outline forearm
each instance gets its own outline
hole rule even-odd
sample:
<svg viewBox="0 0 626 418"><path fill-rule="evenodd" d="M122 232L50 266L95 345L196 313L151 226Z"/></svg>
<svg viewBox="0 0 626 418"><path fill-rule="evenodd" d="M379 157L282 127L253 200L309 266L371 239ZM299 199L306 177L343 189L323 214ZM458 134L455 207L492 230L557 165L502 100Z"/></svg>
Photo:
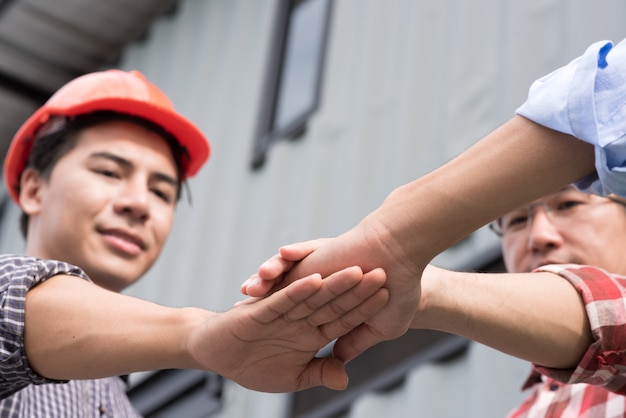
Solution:
<svg viewBox="0 0 626 418"><path fill-rule="evenodd" d="M290 280L315 272L326 274L351 265L359 265L366 271L378 267L386 270L391 281L396 280L396 271L417 281L422 268L436 256L470 233L508 211L586 176L594 171L594 147L570 136L544 127L520 116L516 116L453 160L427 175L394 190L379 207L336 241L317 250L295 267Z"/></svg>
<svg viewBox="0 0 626 418"><path fill-rule="evenodd" d="M392 253L398 253L396 258L414 260L421 265L452 245L463 237L508 211L586 176L594 171L594 152L592 146L567 135L545 128L520 116L516 116L456 158L429 174L395 190L367 220L368 224L376 224L378 229L387 231L388 239L387 245Z"/></svg>
<svg viewBox="0 0 626 418"><path fill-rule="evenodd" d="M209 312L189 309L173 309L108 291L78 278L67 276L56 276L28 291L26 300L25 347L31 366L41 375L55 379L86 379L125 374L136 371L192 366L185 347L186 336L192 326L205 319Z"/></svg>
<svg viewBox="0 0 626 418"><path fill-rule="evenodd" d="M440 330L464 336L509 354L547 367L558 368L571 368L576 366L592 341L591 332L583 302L578 292L567 280L553 273L495 274L454 272L429 266L422 277L422 297L420 306L411 328L423 328Z"/></svg>
<svg viewBox="0 0 626 418"><path fill-rule="evenodd" d="M423 269L434 257L473 231L512 209L588 175L594 171L594 151L592 146L569 136L543 127L520 116L516 116L455 159L431 173L393 191L381 206L344 234L323 244L291 269L285 277L287 282L314 272L324 275L350 265L358 265L365 271L380 267L386 271L390 300L388 307L370 323L375 332L367 337L356 338L359 347L347 349L347 357L356 355L374 343L402 335L414 319L421 299L420 278ZM259 269L259 278L272 281L285 271L285 264L270 262ZM251 284L244 285L244 291L251 295L262 295L268 290L268 284ZM283 249L280 256L297 262L303 255ZM344 346L353 343L346 337Z"/></svg>
<svg viewBox="0 0 626 418"><path fill-rule="evenodd" d="M191 368L212 371L251 389L274 392L289 392L320 385L335 389L344 389L347 383L344 365L338 358L317 358L318 351L332 341L356 328L380 311L388 302L388 292L382 288L386 279L384 271L379 269L364 274L359 267L354 266L324 277L316 274L303 278L265 298L241 304L225 312L216 313L193 308L172 309L105 290L80 278L57 275L32 288L26 296L24 344L28 360L34 370L44 377L62 380L96 378L164 368Z"/></svg>

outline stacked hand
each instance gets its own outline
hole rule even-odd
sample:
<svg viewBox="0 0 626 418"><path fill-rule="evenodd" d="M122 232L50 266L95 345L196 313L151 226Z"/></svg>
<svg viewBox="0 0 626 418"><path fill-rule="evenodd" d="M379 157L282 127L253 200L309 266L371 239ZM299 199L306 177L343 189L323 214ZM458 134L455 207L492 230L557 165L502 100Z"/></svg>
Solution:
<svg viewBox="0 0 626 418"><path fill-rule="evenodd" d="M258 273L243 284L241 288L242 293L252 296L261 296L296 280L300 277L316 272L325 275L349 266L358 265L365 271L382 267L387 275L386 287L389 291L389 302L380 312L368 319L360 326L340 337L334 347L334 356L347 362L378 342L399 337L407 331L415 315L420 299L420 291L419 278L425 265L408 265L398 261L405 259L390 248L382 238L371 239L371 237L384 237L385 234L371 233L376 230L362 224L335 239L324 239L293 244L281 248L278 254L268 260L259 268ZM368 236L363 232L368 230Z"/></svg>
<svg viewBox="0 0 626 418"><path fill-rule="evenodd" d="M379 268L364 275L359 267L351 267L330 275L323 280L319 274L314 274L297 281L265 298L239 303L230 311L205 318L198 333L189 341L189 352L202 369L204 364L213 364L215 358L224 359L214 371L251 389L273 392L297 391L314 386L323 385L333 389L344 389L348 383L343 360L334 357L316 358L319 350L335 339L360 326L379 311L388 302L388 292L382 288L385 281L385 272ZM223 330L222 339L206 341L205 336L215 335L215 330Z"/></svg>

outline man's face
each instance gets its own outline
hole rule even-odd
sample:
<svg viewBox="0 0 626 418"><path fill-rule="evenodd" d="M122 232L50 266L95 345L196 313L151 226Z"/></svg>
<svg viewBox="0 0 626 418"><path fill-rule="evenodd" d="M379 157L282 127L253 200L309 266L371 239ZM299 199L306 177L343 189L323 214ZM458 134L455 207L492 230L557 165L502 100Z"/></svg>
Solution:
<svg viewBox="0 0 626 418"><path fill-rule="evenodd" d="M21 206L30 217L27 245L28 254L44 258L62 260L83 268L96 284L117 292L133 283L153 265L160 253L172 226L178 187L176 166L167 143L158 135L142 127L128 122L113 121L90 127L81 132L75 147L60 159L53 169L48 180L43 179L35 172L26 172L22 181Z"/></svg>
<svg viewBox="0 0 626 418"><path fill-rule="evenodd" d="M616 274L626 274L626 258L623 253L626 246L626 210L623 205L610 199L584 194L570 187L535 202L531 205L512 212L501 218L502 226L510 231L502 236L502 243L504 262L509 272L528 272L542 265L551 264L583 264L596 266Z"/></svg>

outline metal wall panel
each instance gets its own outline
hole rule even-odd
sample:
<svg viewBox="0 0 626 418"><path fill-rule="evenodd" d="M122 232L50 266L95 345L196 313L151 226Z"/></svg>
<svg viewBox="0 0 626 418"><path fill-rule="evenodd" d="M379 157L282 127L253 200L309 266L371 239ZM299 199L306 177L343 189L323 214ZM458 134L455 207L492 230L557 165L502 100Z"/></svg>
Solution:
<svg viewBox="0 0 626 418"><path fill-rule="evenodd" d="M193 204L180 203L174 232L161 259L145 279L127 293L172 306L193 305L215 310L226 310L239 298L238 285L283 243L342 233L379 205L391 189L426 173L459 153L508 118L523 101L531 81L579 55L590 42L602 39L620 40L625 34L626 3L618 0L537 0L515 1L493 0L336 0L334 7L321 109L312 120L304 137L294 142L279 142L271 149L264 169L253 173L249 165L276 0L182 0L176 15L157 21L146 41L128 46L121 67L140 70L170 95L178 108L201 127L211 139L214 152L207 166L190 183ZM388 416L445 417L498 417L518 402L526 364L475 344L463 358L417 369L395 390L363 397L346 416L352 418ZM285 414L286 396L251 392L232 384L226 387L222 417L276 417ZM497 241L483 230L436 259L439 264L454 267L470 265L470 260L493 252ZM19 237L9 229L0 243L3 250L19 250Z"/></svg>

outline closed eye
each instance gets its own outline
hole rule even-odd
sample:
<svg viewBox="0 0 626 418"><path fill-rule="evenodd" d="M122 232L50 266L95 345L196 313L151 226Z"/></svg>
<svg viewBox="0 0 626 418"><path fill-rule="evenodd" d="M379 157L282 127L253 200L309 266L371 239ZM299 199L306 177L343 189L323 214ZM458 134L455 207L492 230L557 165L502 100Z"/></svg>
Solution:
<svg viewBox="0 0 626 418"><path fill-rule="evenodd" d="M587 204L585 202L578 200L568 200L560 203L556 206L556 210L559 211L565 211L570 210L578 206Z"/></svg>
<svg viewBox="0 0 626 418"><path fill-rule="evenodd" d="M156 195L159 199L163 200L164 202L168 204L172 202L172 199L171 194L159 189L152 189L151 192Z"/></svg>
<svg viewBox="0 0 626 418"><path fill-rule="evenodd" d="M115 178L120 178L120 175L116 172L112 170L104 169L94 169L93 171L98 174L102 175L106 177Z"/></svg>
<svg viewBox="0 0 626 418"><path fill-rule="evenodd" d="M514 229L519 227L523 227L528 221L528 216L526 215L515 215L507 219L505 224L504 225L505 229Z"/></svg>

